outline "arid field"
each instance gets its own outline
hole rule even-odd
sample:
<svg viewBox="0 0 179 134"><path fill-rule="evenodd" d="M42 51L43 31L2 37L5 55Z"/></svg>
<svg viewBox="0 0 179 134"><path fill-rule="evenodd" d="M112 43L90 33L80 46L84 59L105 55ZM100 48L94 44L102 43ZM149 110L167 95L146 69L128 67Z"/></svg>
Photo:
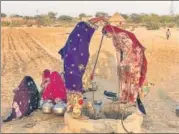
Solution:
<svg viewBox="0 0 179 134"><path fill-rule="evenodd" d="M73 27L63 28L65 27L51 28L53 27L45 28L7 28L3 27L1 33L1 105L1 117L6 117L11 107L13 96L12 90L17 87L25 75L29 75L32 76L38 87L40 85L42 72L46 68L58 71L63 71L63 63L59 54L58 53L59 49L63 47L68 37L68 33L72 31ZM132 31L140 42L147 48L145 52L148 63L147 80L155 84L147 97L142 100L144 104L148 115L144 119L143 128L145 132L179 132L179 118L175 114L175 108L179 103L179 29L171 29L171 38L167 41L165 35L166 29L154 30L149 31L141 27ZM52 133L59 132L63 126L63 117L58 117L54 115L45 115L40 111L36 111L31 116L22 118L22 119L1 124L2 132L6 132L10 133L15 132L19 133L21 132L26 133L31 132ZM117 87L115 65L116 60L115 57L116 54L111 39L105 37L103 43L97 66L96 73L97 82L102 90L111 90L115 91ZM98 29L93 36L90 47L90 61L89 61L84 79L85 86L87 86L89 77L92 70L101 38L101 33Z"/></svg>

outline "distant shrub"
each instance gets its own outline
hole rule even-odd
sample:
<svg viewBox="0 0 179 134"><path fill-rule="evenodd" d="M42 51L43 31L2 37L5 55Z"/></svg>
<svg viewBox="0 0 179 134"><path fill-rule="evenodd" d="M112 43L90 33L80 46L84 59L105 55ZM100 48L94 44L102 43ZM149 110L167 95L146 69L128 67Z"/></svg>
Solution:
<svg viewBox="0 0 179 134"><path fill-rule="evenodd" d="M73 17L66 15L61 15L58 19L58 20L66 22L65 21L67 22L71 22L73 19Z"/></svg>
<svg viewBox="0 0 179 134"><path fill-rule="evenodd" d="M179 15L176 15L174 21L177 27L179 27Z"/></svg>
<svg viewBox="0 0 179 134"><path fill-rule="evenodd" d="M160 29L160 27L158 23L152 22L148 22L146 25L147 30L156 30Z"/></svg>
<svg viewBox="0 0 179 134"><path fill-rule="evenodd" d="M14 21L10 23L10 26L13 27L20 27L22 25L18 22Z"/></svg>
<svg viewBox="0 0 179 134"><path fill-rule="evenodd" d="M167 27L167 24L166 23L162 23L161 22L160 27L165 28Z"/></svg>
<svg viewBox="0 0 179 134"><path fill-rule="evenodd" d="M8 16L4 13L1 13L1 16L2 18Z"/></svg>
<svg viewBox="0 0 179 134"><path fill-rule="evenodd" d="M32 23L27 23L27 25L26 23L27 27L32 27Z"/></svg>
<svg viewBox="0 0 179 134"><path fill-rule="evenodd" d="M1 22L1 26L9 26L11 24L8 22Z"/></svg>
<svg viewBox="0 0 179 134"><path fill-rule="evenodd" d="M170 29L171 28L175 27L175 24L174 23L170 23L167 25Z"/></svg>
<svg viewBox="0 0 179 134"><path fill-rule="evenodd" d="M41 28L41 25L37 24L37 27L40 28Z"/></svg>
<svg viewBox="0 0 179 134"><path fill-rule="evenodd" d="M178 21L177 26L179 29L179 23Z"/></svg>

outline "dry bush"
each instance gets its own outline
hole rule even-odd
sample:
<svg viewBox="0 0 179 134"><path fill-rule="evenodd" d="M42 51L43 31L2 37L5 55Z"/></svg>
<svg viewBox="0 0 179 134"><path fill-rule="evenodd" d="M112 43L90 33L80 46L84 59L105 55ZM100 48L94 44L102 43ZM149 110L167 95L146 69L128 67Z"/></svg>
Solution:
<svg viewBox="0 0 179 134"><path fill-rule="evenodd" d="M146 26L147 30L156 30L160 29L160 27L158 23L152 22L148 22Z"/></svg>
<svg viewBox="0 0 179 134"><path fill-rule="evenodd" d="M175 24L174 23L170 23L167 25L170 29L171 28L175 27Z"/></svg>
<svg viewBox="0 0 179 134"><path fill-rule="evenodd" d="M21 24L21 23L17 21L14 21L10 23L10 26L13 27L20 27L24 24Z"/></svg>
<svg viewBox="0 0 179 134"><path fill-rule="evenodd" d="M5 21L2 21L1 24L2 27L5 27L10 25L10 23Z"/></svg>
<svg viewBox="0 0 179 134"><path fill-rule="evenodd" d="M32 27L32 24L30 23L25 24L28 26L26 27Z"/></svg>

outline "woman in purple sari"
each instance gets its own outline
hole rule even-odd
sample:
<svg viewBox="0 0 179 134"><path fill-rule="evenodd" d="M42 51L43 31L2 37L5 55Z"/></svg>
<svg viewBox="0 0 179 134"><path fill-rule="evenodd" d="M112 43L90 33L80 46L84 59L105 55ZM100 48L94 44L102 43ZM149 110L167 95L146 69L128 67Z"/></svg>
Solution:
<svg viewBox="0 0 179 134"><path fill-rule="evenodd" d="M81 108L82 103L82 94L83 88L82 81L83 75L85 71L87 63L88 63L89 55L89 47L91 39L95 31L96 27L94 24L99 21L104 20L103 16L98 18L94 18L87 22L79 22L75 27L69 36L67 41L65 45L62 49L60 49L59 53L64 62L64 74L65 84L68 91L68 103L67 105L72 108L72 106L74 111L75 107L74 109L75 106L73 105L79 105L77 106ZM78 116L81 114L79 110L77 110L78 112L73 111L74 116Z"/></svg>

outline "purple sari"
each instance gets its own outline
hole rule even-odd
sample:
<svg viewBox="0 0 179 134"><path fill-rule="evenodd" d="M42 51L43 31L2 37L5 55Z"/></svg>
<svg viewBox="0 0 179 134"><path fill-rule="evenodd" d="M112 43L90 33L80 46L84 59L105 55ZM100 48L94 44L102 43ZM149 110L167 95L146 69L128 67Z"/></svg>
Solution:
<svg viewBox="0 0 179 134"><path fill-rule="evenodd" d="M13 90L14 94L14 97L12 105L12 111L8 117L4 120L3 121L3 122L7 122L17 118L22 118L23 116L27 116L31 114L34 110L38 109L39 99L40 101L40 95L37 88L35 83L32 78L33 77L27 76L25 76L18 87L19 88L17 88Z"/></svg>
<svg viewBox="0 0 179 134"><path fill-rule="evenodd" d="M82 87L83 89L82 82L82 78L86 68L87 62L88 64L89 54L89 46L91 39L92 36L95 30L95 29L88 25L87 23L83 22L79 22L69 36L69 37L65 45L59 52L59 53L64 61L64 75L66 87L69 91L75 91L82 92Z"/></svg>

